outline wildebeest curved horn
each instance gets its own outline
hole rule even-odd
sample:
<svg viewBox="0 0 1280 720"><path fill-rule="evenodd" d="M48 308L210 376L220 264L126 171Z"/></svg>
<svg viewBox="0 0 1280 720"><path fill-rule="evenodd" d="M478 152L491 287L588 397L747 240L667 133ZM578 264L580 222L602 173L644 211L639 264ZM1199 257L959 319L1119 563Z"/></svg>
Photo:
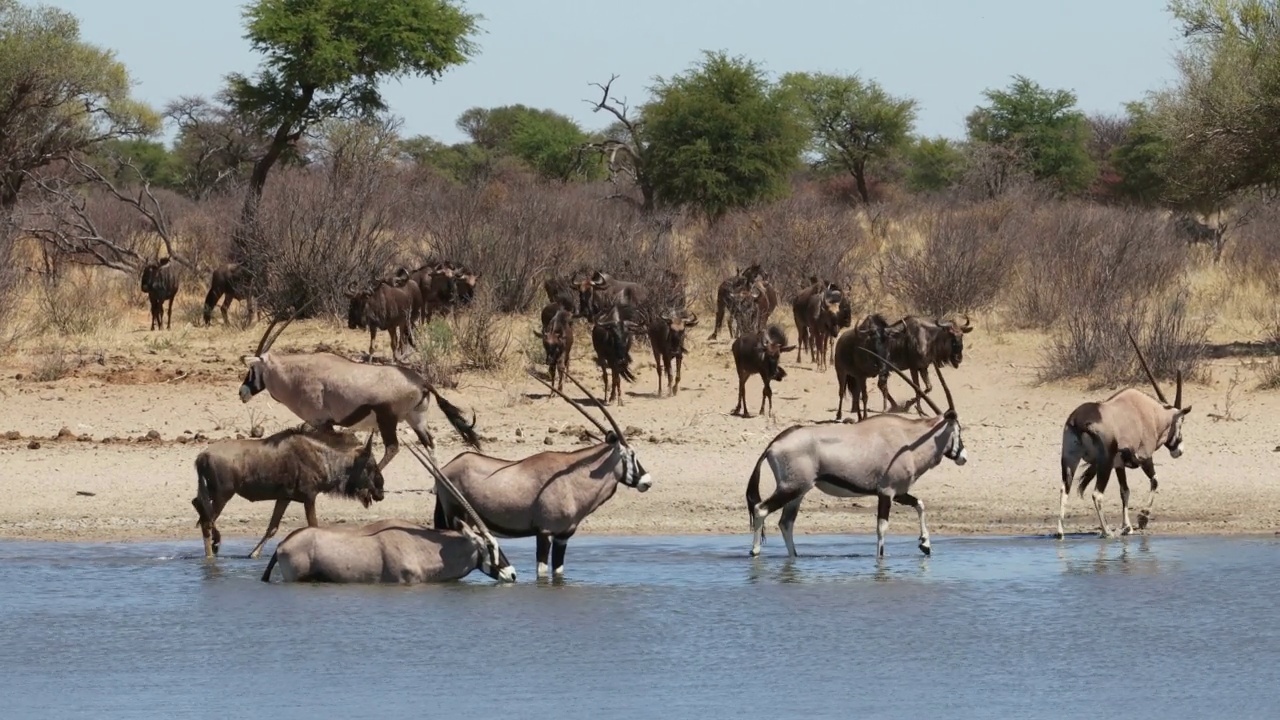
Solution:
<svg viewBox="0 0 1280 720"><path fill-rule="evenodd" d="M963 330L968 330L972 328L971 322L969 317L966 312L964 315L964 324L962 327Z"/></svg>
<svg viewBox="0 0 1280 720"><path fill-rule="evenodd" d="M916 392L918 397L923 398L936 415L940 416L944 414L934 401L913 382L894 364L874 351L864 347L859 347L859 349L871 355L879 360L894 372ZM939 372L940 382L946 387ZM947 390L948 399L950 404L950 394Z"/></svg>
<svg viewBox="0 0 1280 720"><path fill-rule="evenodd" d="M549 390L562 398L578 411L594 425L600 431L602 435L607 434L608 430L607 428L577 403L572 400L560 390L556 388L544 380L531 369L526 369L526 372L532 377L549 388ZM567 373L561 371L562 375L573 380ZM591 399L596 400L593 396Z"/></svg>
<svg viewBox="0 0 1280 720"><path fill-rule="evenodd" d="M562 374L566 377L585 394L600 409L616 435L621 441L625 442L625 436L616 421L603 404L585 387L578 382L575 377L567 372L562 371ZM601 427L602 432L606 429Z"/></svg>
<svg viewBox="0 0 1280 720"><path fill-rule="evenodd" d="M1130 329L1126 326L1126 333L1134 348L1141 366L1151 383L1160 402L1167 405L1168 402L1159 385L1151 371Z"/></svg>
<svg viewBox="0 0 1280 720"><path fill-rule="evenodd" d="M433 477L437 484L441 486L459 502L477 527L484 535L492 535L479 515L460 491L437 467L426 451L413 444L408 444L410 452L428 471Z"/></svg>

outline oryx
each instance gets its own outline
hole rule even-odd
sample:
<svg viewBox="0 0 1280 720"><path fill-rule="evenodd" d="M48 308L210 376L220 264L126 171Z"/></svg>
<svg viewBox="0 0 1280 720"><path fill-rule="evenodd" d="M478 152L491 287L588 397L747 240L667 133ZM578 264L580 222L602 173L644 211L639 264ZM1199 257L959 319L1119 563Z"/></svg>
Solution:
<svg viewBox="0 0 1280 720"><path fill-rule="evenodd" d="M1139 528L1146 526L1158 487L1153 459L1154 453L1163 445L1175 460L1183 454L1182 424L1191 407L1182 408L1182 373L1177 371L1175 401L1169 404L1132 335L1126 330L1142 368L1155 390L1157 400L1133 388L1122 389L1103 401L1083 403L1070 414L1063 428L1061 456L1062 488L1056 537L1064 537L1063 521L1066 503L1077 467L1082 459L1087 466L1079 481L1078 491L1081 497L1096 475L1096 483L1092 498L1103 538L1111 535L1103 514L1102 499L1113 468L1120 488L1123 527L1120 534L1129 534L1133 529L1129 515L1130 490L1127 483L1126 468L1141 468L1150 481L1150 496L1146 507L1140 512Z"/></svg>
<svg viewBox="0 0 1280 720"><path fill-rule="evenodd" d="M478 449L481 445L474 429L474 416L468 424L460 409L441 396L434 386L413 370L402 366L360 363L330 352L279 354L270 352L271 346L291 321L290 316L273 336L278 319L269 324L254 354L242 358L249 369L239 390L241 401L246 402L265 389L271 396L313 427L328 428L335 426L379 431L385 448L377 467L381 470L394 458L399 449L396 428L401 421L408 423L421 442L430 450L435 445L427 425L426 416L430 397L434 395L450 423L467 444Z"/></svg>
<svg viewBox="0 0 1280 720"><path fill-rule="evenodd" d="M547 574L549 555L553 574L563 575L567 543L587 517L612 497L619 483L643 492L649 489L653 481L626 441L620 428L605 406L570 374L564 375L599 408L610 425L608 429L578 404L531 371L530 375L568 402L598 428L605 438L593 446L567 452L547 451L514 461L464 451L443 467L442 472L471 503L487 526L500 537L536 537L537 575L541 577ZM448 492L438 490L435 509L436 528L448 527L458 513L457 504Z"/></svg>
<svg viewBox="0 0 1280 720"><path fill-rule="evenodd" d="M936 412L936 417L910 418L897 415L879 415L854 423L826 423L788 428L773 439L757 461L746 488L746 504L753 533L752 556L758 555L764 538L764 521L770 513L782 509L779 525L790 556L797 556L792 533L803 497L815 487L834 497L873 495L878 497L877 526L877 556L884 556L884 541L892 502L916 508L920 525L919 547L927 556L932 551L925 521L924 504L909 491L920 476L947 458L962 466L967 460L953 399L940 371L938 375L949 404L945 413L895 366L889 365ZM777 486L771 496L762 502L759 488L762 462L768 461Z"/></svg>
<svg viewBox="0 0 1280 720"><path fill-rule="evenodd" d="M499 582L515 582L516 573L498 543L461 494L454 491L453 496L461 502L470 520L457 519L456 529L440 530L425 527L406 520L383 520L360 527L309 527L296 530L278 544L261 578L268 583L272 570L279 561L283 581L311 581L345 583L401 583L443 582L460 579L477 569ZM427 453L410 444L410 451L443 488L449 485Z"/></svg>

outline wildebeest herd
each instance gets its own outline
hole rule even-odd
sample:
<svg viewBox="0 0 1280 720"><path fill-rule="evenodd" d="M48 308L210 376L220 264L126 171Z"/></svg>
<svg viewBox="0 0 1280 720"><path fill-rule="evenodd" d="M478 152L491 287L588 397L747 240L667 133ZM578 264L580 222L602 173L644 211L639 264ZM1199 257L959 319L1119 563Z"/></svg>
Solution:
<svg viewBox="0 0 1280 720"><path fill-rule="evenodd" d="M669 394L678 394L688 331L699 321L686 304L681 280L667 272L656 288L587 268L543 284L548 299L539 316L547 379L530 368L528 374L587 418L598 431L595 444L568 452L545 451L515 460L483 455L474 423L418 372L399 362L404 341L413 346L413 326L471 304L480 275L462 265L441 260L348 288L350 328L369 328L372 343L366 363L329 352L277 353L271 347L293 318L277 318L268 324L254 353L242 358L248 368L238 392L245 403L264 390L305 423L263 439L216 441L198 455L195 507L208 558L216 557L222 541L215 522L232 496L276 503L268 528L249 556L255 558L276 531L289 502L303 503L308 524L280 541L262 578L268 580L277 564L285 581L426 583L461 578L476 569L502 582L516 579L497 538L536 537L537 575L563 576L567 544L583 521L612 497L619 484L645 493L653 482L607 406L624 404L620 383L637 381L631 369L633 337L645 338L653 352L660 398L664 377ZM766 270L752 264L717 287L714 339L727 321L738 384L735 414L748 419L746 382L757 375L762 379L760 415L773 408L771 384L787 377L781 363L794 350L821 369L833 366L838 394L835 419L789 427L771 440L753 466L745 491L754 556L760 552L766 517L776 511L789 556L797 555L792 534L801 501L814 487L834 497L877 497L877 556L883 555L890 508L895 502L918 511L920 551L932 553L923 502L911 492L920 476L946 459L963 466L967 459L959 415L942 367L959 368L971 322L909 315L894 322L875 312L854 323L847 287L815 276L789 296L798 335L795 345L771 318L780 298ZM1114 470L1120 489L1123 535L1132 531L1126 470L1141 468L1150 481L1151 497L1139 514L1138 529L1146 527L1157 488L1153 455L1163 445L1175 459L1182 454L1183 405L1181 373L1170 405L1131 334L1130 341L1157 398L1131 388L1075 408L1064 425L1061 449L1062 488L1057 537L1063 537L1062 515L1073 484L1082 496L1089 486L1103 537L1111 535L1102 510L1103 493ZM321 528L314 513L320 493L355 499L367 507L384 498L383 470L399 452L397 428L406 422L419 440L409 451L435 481L435 508L429 525L393 518L357 528ZM470 448L438 467L426 418L431 397ZM576 325L586 324L604 388L600 401L570 371ZM160 327L160 305L178 292L174 269L162 260L144 270L142 286L152 300L152 329ZM214 272L203 316L207 323L220 298L248 300L244 273L231 264ZM373 362L373 340L380 329L391 335L392 362ZM915 396L900 404L888 392L890 372L910 386ZM562 391L566 378L597 407L605 423ZM883 398L882 412L871 415L866 384L874 376ZM762 498L759 478L766 462L776 480L773 494ZM931 366L947 399L945 411L932 400ZM372 445L376 431L386 449L375 463ZM843 417L846 390L853 418ZM902 413L914 405L918 418ZM362 443L354 432L370 433Z"/></svg>

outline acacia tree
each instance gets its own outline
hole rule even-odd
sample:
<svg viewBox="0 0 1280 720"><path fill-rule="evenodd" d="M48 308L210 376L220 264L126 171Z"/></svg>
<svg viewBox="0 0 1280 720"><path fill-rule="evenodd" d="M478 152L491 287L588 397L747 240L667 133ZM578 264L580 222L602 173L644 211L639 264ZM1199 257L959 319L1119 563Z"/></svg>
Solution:
<svg viewBox="0 0 1280 720"><path fill-rule="evenodd" d="M965 154L963 148L945 137L930 138L921 136L907 146L904 153L907 166L905 179L908 189L914 192L930 192L944 190L959 180L965 170Z"/></svg>
<svg viewBox="0 0 1280 720"><path fill-rule="evenodd" d="M21 188L33 173L69 156L87 151L109 139L152 135L159 127L158 117L143 104L130 97L128 72L112 53L81 41L78 20L71 14L55 8L26 6L15 0L0 0L0 213L7 215L16 205Z"/></svg>
<svg viewBox="0 0 1280 720"><path fill-rule="evenodd" d="M251 228L269 171L308 128L327 118L370 118L387 109L378 86L385 80L424 76L437 81L448 68L466 62L475 50L472 40L480 16L468 13L449 0L258 0L246 9L247 35L253 48L266 56L263 65L252 79L235 73L228 77L227 97L235 111L255 119L271 139L250 173L241 231ZM245 239L242 231L235 245L243 251Z"/></svg>
<svg viewBox="0 0 1280 720"><path fill-rule="evenodd" d="M538 109L517 104L492 108L473 107L461 114L456 124L480 150L497 155L516 158L545 178L568 180L576 170L587 177L598 176L599 165L579 163L579 149L590 139L577 123L570 118L552 110Z"/></svg>
<svg viewBox="0 0 1280 720"><path fill-rule="evenodd" d="M1076 95L1069 90L1050 90L1021 75L1015 77L1009 88L1004 90L988 89L983 93L989 104L976 108L966 119L969 137L972 141L1015 149L1035 178L1055 185L1064 192L1077 192L1087 188L1097 173L1088 153L1089 130L1084 114L1076 108Z"/></svg>
<svg viewBox="0 0 1280 720"><path fill-rule="evenodd" d="M813 146L819 155L821 164L847 172L855 181L858 193L863 203L870 202L867 180L869 165L887 158L907 145L916 120L917 104L914 99L893 97L874 81L861 79L856 75L844 76L814 73L789 73L782 78L781 85L791 94L812 135Z"/></svg>
<svg viewBox="0 0 1280 720"><path fill-rule="evenodd" d="M769 81L761 68L752 61L718 52L704 52L704 59L684 73L668 79L656 78L652 100L642 108L643 134L646 144L645 169L659 205L694 208L714 221L731 210L786 194L790 174L797 167L806 139L804 128L779 87Z"/></svg>
<svg viewBox="0 0 1280 720"><path fill-rule="evenodd" d="M1163 152L1162 193L1169 203L1210 217L1216 215L1214 260L1221 258L1228 227L1247 223L1255 203L1239 202L1254 194L1273 195L1280 179L1280 128L1274 119L1280 115L1280 3L1275 0L1173 0L1169 6L1189 43L1176 59L1180 77L1173 88L1150 96L1148 128L1155 130L1141 149ZM1225 210L1243 205L1246 209L1227 219Z"/></svg>

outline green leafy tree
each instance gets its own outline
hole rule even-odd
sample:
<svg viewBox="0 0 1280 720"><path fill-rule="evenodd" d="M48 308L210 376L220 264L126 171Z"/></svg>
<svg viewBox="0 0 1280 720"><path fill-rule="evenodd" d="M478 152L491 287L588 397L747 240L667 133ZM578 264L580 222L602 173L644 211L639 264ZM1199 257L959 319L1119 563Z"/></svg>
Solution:
<svg viewBox="0 0 1280 720"><path fill-rule="evenodd" d="M643 138L647 146L647 171L659 205L694 207L714 220L730 210L784 195L787 191L789 175L796 168L807 139L805 129L780 88L770 82L756 63L720 52L705 52L703 60L683 74L655 81L652 100L642 108Z"/></svg>
<svg viewBox="0 0 1280 720"><path fill-rule="evenodd" d="M1148 206L1166 203L1171 199L1166 177L1170 147L1157 125L1148 105L1137 101L1126 106L1128 123L1123 138L1110 152L1110 164L1119 177L1115 190L1120 197L1135 203Z"/></svg>
<svg viewBox="0 0 1280 720"><path fill-rule="evenodd" d="M246 9L247 35L253 48L266 56L263 65L252 79L235 73L228 78L228 99L237 113L254 118L271 139L251 171L244 219L253 220L269 171L308 128L327 118L370 118L387 109L378 86L384 81L413 76L438 80L447 69L466 62L475 49L472 40L479 18L447 0L257 0Z"/></svg>
<svg viewBox="0 0 1280 720"><path fill-rule="evenodd" d="M1260 188L1274 188L1280 177L1280 94L1280 4L1275 0L1173 0L1169 8L1182 26L1188 45L1178 57L1179 81L1174 87L1151 97L1151 121L1168 150L1165 194L1179 204L1208 214L1223 209L1237 193Z"/></svg>
<svg viewBox="0 0 1280 720"><path fill-rule="evenodd" d="M109 52L81 40L78 21L71 13L44 6L26 6L14 0L0 0L0 214L12 209L29 174L71 155L84 153L111 139L148 136L159 130L159 116L129 95L130 81L125 67Z"/></svg>
<svg viewBox="0 0 1280 720"><path fill-rule="evenodd" d="M869 202L868 173L873 164L887 160L909 143L916 118L917 104L914 99L893 97L874 81L862 79L855 75L847 76L810 73L791 73L782 78L781 85L792 97L812 136L813 148L819 155L821 164L848 173L854 180L860 197L864 203Z"/></svg>
<svg viewBox="0 0 1280 720"><path fill-rule="evenodd" d="M965 169L965 157L964 150L952 141L944 137L931 138L920 137L906 147L904 153L906 164L906 184L908 189L914 192L931 192L943 190L951 186L960 179Z"/></svg>
<svg viewBox="0 0 1280 720"><path fill-rule="evenodd" d="M472 142L465 142L448 145L425 135L420 135L401 140L400 153L419 166L428 167L443 177L463 185L474 186L483 184L492 174L497 164L498 156Z"/></svg>
<svg viewBox="0 0 1280 720"><path fill-rule="evenodd" d="M126 186L140 181L158 187L172 189L181 188L181 169L177 158L162 142L141 138L109 140L96 147L90 155L90 160L98 170L117 184Z"/></svg>
<svg viewBox="0 0 1280 720"><path fill-rule="evenodd" d="M989 104L976 108L967 118L968 133L971 141L1015 148L1025 160L1027 168L1036 179L1052 183L1064 192L1078 192L1087 188L1096 176L1096 168L1088 154L1089 129L1084 115L1076 106L1076 95L1068 90L1049 90L1023 76L1016 76L1009 88L1004 90L990 89L983 93Z"/></svg>
<svg viewBox="0 0 1280 720"><path fill-rule="evenodd" d="M499 155L517 158L543 177L566 180L578 171L590 178L602 176L603 171L599 163L580 163L580 148L591 139L572 119L550 110L537 109L518 104L493 108L472 108L464 112L457 121L458 128L467 134L480 149Z"/></svg>

